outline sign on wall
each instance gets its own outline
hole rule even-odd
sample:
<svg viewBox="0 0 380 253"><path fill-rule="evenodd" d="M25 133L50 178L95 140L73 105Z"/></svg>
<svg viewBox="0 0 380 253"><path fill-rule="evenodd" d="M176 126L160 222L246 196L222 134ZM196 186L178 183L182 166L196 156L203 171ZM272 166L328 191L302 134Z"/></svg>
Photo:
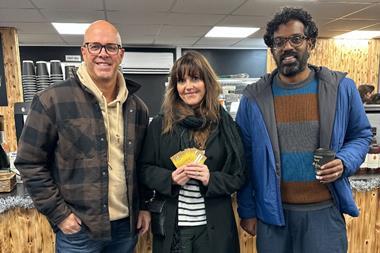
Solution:
<svg viewBox="0 0 380 253"><path fill-rule="evenodd" d="M0 35L0 106L6 106L8 105L6 88L5 79L4 63L3 58L3 51L1 33Z"/></svg>

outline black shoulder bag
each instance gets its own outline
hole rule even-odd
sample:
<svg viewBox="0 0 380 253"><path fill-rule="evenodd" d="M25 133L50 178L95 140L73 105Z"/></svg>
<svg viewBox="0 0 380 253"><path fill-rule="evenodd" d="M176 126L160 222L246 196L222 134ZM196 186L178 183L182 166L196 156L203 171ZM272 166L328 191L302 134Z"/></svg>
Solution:
<svg viewBox="0 0 380 253"><path fill-rule="evenodd" d="M161 236L165 236L165 231L166 201L158 198L156 195L156 191L154 189L152 198L147 202L148 210L150 211L151 215L151 230L152 234Z"/></svg>

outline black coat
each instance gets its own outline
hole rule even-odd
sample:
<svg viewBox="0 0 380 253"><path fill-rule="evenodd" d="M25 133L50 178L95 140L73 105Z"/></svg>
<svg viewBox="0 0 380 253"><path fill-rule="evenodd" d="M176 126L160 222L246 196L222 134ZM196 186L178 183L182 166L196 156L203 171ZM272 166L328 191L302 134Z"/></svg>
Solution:
<svg viewBox="0 0 380 253"><path fill-rule="evenodd" d="M212 132L206 144L205 154L207 158L205 162L209 169L210 173L209 185L205 187L200 183L201 191L205 201L208 235L213 252L224 253L232 253L239 252L239 240L231 200L231 194L237 191L244 183L246 176L246 172L244 166L239 167L228 170L233 172L227 173L223 172L223 167L228 155L225 145L225 139L219 128ZM174 133L162 135L162 116L157 116L151 123L148 129L140 160L140 180L149 188L156 191L160 196L166 200L166 223L165 225L166 237L154 236L153 241L153 253L169 253L175 229L177 218L178 194L181 187L172 183L171 174L176 168L169 158L180 150L180 137L185 128L176 127ZM229 124L236 125L229 116ZM238 138L235 142L242 142Z"/></svg>

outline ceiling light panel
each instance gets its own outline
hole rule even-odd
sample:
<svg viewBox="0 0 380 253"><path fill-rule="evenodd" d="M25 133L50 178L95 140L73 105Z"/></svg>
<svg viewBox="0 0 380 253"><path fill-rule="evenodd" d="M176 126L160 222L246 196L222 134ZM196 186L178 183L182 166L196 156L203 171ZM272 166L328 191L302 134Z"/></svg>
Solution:
<svg viewBox="0 0 380 253"><path fill-rule="evenodd" d="M56 29L59 34L63 34L80 35L84 34L86 30L90 24L88 23L52 23L53 27Z"/></svg>
<svg viewBox="0 0 380 253"><path fill-rule="evenodd" d="M259 28L251 27L232 27L218 26L214 26L205 36L205 37L209 37L232 38L245 38L249 36L259 30Z"/></svg>

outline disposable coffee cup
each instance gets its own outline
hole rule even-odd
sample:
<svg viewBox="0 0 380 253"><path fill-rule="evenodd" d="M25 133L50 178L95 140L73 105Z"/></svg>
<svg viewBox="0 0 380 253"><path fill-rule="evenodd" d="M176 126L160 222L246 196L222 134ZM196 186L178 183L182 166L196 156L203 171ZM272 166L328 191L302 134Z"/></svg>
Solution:
<svg viewBox="0 0 380 253"><path fill-rule="evenodd" d="M36 75L39 76L47 76L48 78L49 74L47 66L47 62L43 61L37 61L36 64Z"/></svg>
<svg viewBox="0 0 380 253"><path fill-rule="evenodd" d="M61 62L58 60L51 60L50 63L50 74L53 75L62 75L63 72L62 71Z"/></svg>
<svg viewBox="0 0 380 253"><path fill-rule="evenodd" d="M319 170L323 165L335 159L336 153L332 150L324 148L319 148L315 150L313 160L313 165L315 169L315 170Z"/></svg>
<svg viewBox="0 0 380 253"><path fill-rule="evenodd" d="M34 76L35 74L35 67L33 61L28 60L24 60L22 63L22 75L25 76Z"/></svg>

